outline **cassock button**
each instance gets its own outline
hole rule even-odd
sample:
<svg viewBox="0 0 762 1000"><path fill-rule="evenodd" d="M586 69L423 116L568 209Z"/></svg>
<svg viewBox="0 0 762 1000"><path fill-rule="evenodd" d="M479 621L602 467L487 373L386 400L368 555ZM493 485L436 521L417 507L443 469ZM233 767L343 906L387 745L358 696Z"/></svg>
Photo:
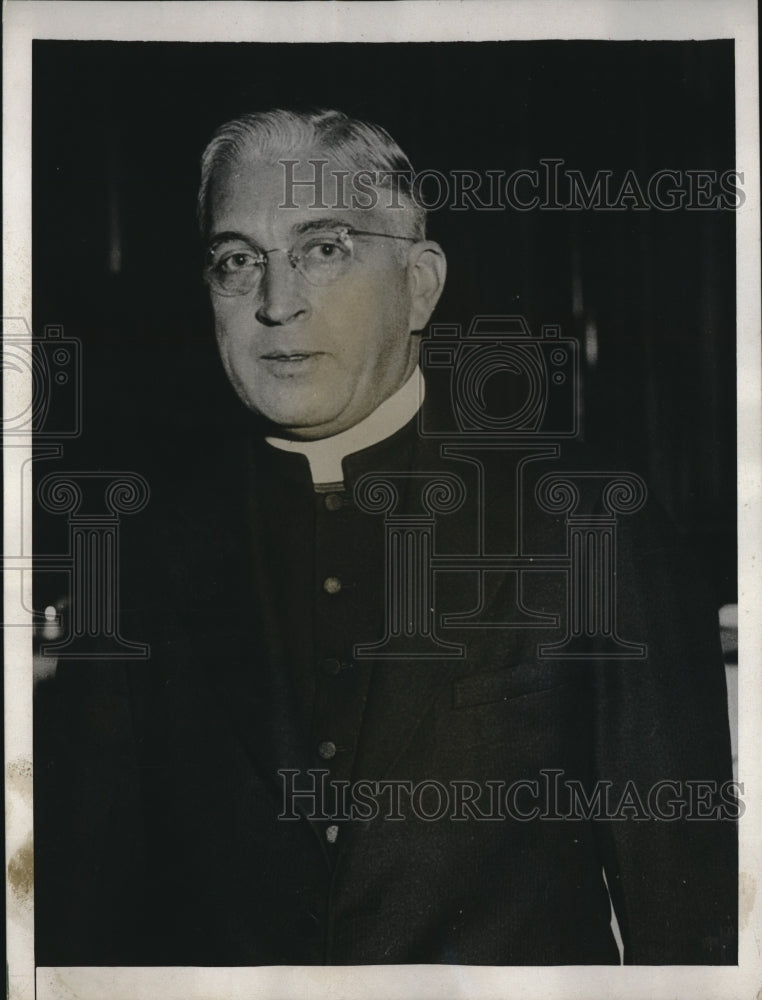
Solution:
<svg viewBox="0 0 762 1000"><path fill-rule="evenodd" d="M320 757L326 760L332 759L338 750L334 742L328 741L324 741L319 744L318 749L318 753Z"/></svg>
<svg viewBox="0 0 762 1000"><path fill-rule="evenodd" d="M332 824L325 829L326 837L327 841L331 844L335 843L337 839L339 831L338 825Z"/></svg>
<svg viewBox="0 0 762 1000"><path fill-rule="evenodd" d="M322 668L325 673L330 676L336 676L341 670L341 664L339 660L334 658L327 658L322 661Z"/></svg>
<svg viewBox="0 0 762 1000"><path fill-rule="evenodd" d="M334 595L340 592L342 585L340 580L336 577L330 576L325 579L323 583L323 590L330 595Z"/></svg>
<svg viewBox="0 0 762 1000"><path fill-rule="evenodd" d="M327 510L333 512L340 510L343 505L343 499L338 493L328 493L324 499L324 503Z"/></svg>

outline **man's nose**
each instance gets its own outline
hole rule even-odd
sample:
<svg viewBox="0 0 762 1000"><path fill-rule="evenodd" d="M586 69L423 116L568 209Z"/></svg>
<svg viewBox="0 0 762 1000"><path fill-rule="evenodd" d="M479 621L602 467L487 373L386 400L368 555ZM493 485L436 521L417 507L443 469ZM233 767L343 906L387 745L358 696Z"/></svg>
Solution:
<svg viewBox="0 0 762 1000"><path fill-rule="evenodd" d="M282 325L308 314L309 304L305 297L304 280L290 261L286 252L276 250L268 252L266 265L260 288L260 300L256 313L256 318L262 325L269 326Z"/></svg>

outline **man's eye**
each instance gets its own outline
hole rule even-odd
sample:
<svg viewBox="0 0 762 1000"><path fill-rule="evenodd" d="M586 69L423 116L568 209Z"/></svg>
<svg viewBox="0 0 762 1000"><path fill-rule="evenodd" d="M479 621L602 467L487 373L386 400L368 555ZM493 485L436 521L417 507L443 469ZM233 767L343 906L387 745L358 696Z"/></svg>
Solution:
<svg viewBox="0 0 762 1000"><path fill-rule="evenodd" d="M235 251L226 254L220 258L216 264L216 269L224 274L232 274L243 270L250 269L256 266L260 263L260 259L249 251Z"/></svg>
<svg viewBox="0 0 762 1000"><path fill-rule="evenodd" d="M349 248L337 238L326 239L322 239L313 241L306 245L302 254L304 258L316 262L325 262L342 259L349 253Z"/></svg>

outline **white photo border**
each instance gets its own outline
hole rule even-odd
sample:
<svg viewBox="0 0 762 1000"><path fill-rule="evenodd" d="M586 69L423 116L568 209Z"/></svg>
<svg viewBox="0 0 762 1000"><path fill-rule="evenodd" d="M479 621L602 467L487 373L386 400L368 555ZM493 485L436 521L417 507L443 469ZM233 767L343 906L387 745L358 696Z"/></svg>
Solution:
<svg viewBox="0 0 762 1000"><path fill-rule="evenodd" d="M762 635L760 596L762 461L760 357L760 239L757 12L753 0L603 0L570 4L564 0L401 0L397 2L198 3L184 2L124 3L8 0L5 6L3 192L4 250L4 316L31 322L31 118L32 40L39 39L278 42L373 42L562 39L634 40L734 39L736 83L736 166L743 174L744 204L737 212L737 386L739 551L739 773L746 810L740 825L740 934L738 967L618 967L492 968L449 966L290 968L34 968L33 895L7 885L8 983L11 1000L109 999L193 1000L313 997L439 998L444 997L523 998L568 997L640 1000L645 997L753 998L762 985L762 857L762 776L758 749L762 738L762 687L759 664ZM28 871L32 856L32 719L31 572L5 574L5 706L6 871ZM5 493L4 552L31 554L31 502L19 509L19 488L31 457L31 439L17 437L3 448ZM31 404L31 377L28 385L5 382L5 418Z"/></svg>

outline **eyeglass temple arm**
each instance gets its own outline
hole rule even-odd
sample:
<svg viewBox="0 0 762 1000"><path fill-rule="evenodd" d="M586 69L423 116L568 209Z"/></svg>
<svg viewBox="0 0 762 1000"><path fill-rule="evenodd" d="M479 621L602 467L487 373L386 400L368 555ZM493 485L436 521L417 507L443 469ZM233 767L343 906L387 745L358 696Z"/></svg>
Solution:
<svg viewBox="0 0 762 1000"><path fill-rule="evenodd" d="M380 237L403 240L413 242L418 242L417 237L412 237L392 234L367 231L350 228L348 231L348 235L363 235Z"/></svg>

